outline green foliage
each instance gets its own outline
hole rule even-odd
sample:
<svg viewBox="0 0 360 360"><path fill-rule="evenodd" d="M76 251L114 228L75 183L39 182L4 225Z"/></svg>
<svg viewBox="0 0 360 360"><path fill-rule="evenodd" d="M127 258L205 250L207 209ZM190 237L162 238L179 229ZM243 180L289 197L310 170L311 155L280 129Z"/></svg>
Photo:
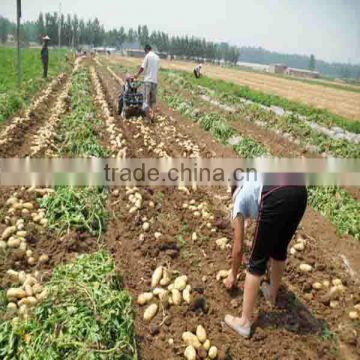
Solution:
<svg viewBox="0 0 360 360"><path fill-rule="evenodd" d="M285 109L285 110L292 111L301 115L307 116L311 120L329 127L334 126L338 126L355 133L360 133L360 121L346 119L332 113L323 109L319 109L294 101L288 100L279 96L266 94L259 91L253 90L246 86L241 86L233 83L218 79L212 79L204 76L197 80L197 84L213 90L218 94L222 93L224 99L235 101L238 103L240 98L244 98L266 106L276 105ZM171 70L179 74L185 79L191 83L194 83L194 79L192 75L184 72Z"/></svg>
<svg viewBox="0 0 360 360"><path fill-rule="evenodd" d="M75 229L79 231L87 231L91 234L100 236L104 232L108 218L108 214L106 208L106 204L107 194L103 188L99 187L89 188L91 187L76 187L62 186L56 188L56 192L44 197L40 201L40 206L46 210L46 217L49 221L49 227L56 230L61 236L71 229Z"/></svg>
<svg viewBox="0 0 360 360"><path fill-rule="evenodd" d="M42 87L46 85L47 81L42 78L43 73L39 49L21 49L22 59L22 86L18 90L16 86L16 49L12 48L0 48L0 122L6 119L22 107L28 104L32 95L39 91ZM55 76L59 73L66 70L65 60L66 50L50 49L49 72L49 78Z"/></svg>
<svg viewBox="0 0 360 360"><path fill-rule="evenodd" d="M359 240L360 240L360 203L345 191L337 187L309 187L309 201L312 207L320 212L323 216L328 217L337 228L341 235L348 234Z"/></svg>
<svg viewBox="0 0 360 360"><path fill-rule="evenodd" d="M35 359L69 360L82 359L102 360L101 359L137 360L134 326L134 317L131 298L121 285L121 280L115 270L115 265L110 255L104 252L98 252L93 254L80 256L75 262L55 268L53 275L46 287L49 293L47 299L36 308L34 313L27 321L3 321L0 325L0 357L5 360L16 359L22 360Z"/></svg>
<svg viewBox="0 0 360 360"><path fill-rule="evenodd" d="M72 85L70 91L72 112L62 121L60 129L60 154L69 156L85 156L106 157L109 153L99 142L98 135L95 128L100 128L101 123L96 117L96 109L92 98L91 89L91 82L88 71L84 69L79 69L74 75Z"/></svg>
<svg viewBox="0 0 360 360"><path fill-rule="evenodd" d="M234 145L234 148L242 157L247 158L254 158L263 156L267 154L267 150L260 144L258 143L254 140L248 137L243 137L238 144Z"/></svg>

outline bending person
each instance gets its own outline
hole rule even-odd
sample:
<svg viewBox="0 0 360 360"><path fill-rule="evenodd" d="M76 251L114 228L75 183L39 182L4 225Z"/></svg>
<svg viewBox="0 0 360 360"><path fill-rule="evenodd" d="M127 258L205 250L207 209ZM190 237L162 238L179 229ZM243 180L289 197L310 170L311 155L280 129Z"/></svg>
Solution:
<svg viewBox="0 0 360 360"><path fill-rule="evenodd" d="M232 252L232 268L229 275L224 281L226 288L230 289L236 287L236 280L243 257L244 239L244 221L248 218L257 218L257 225L250 258L247 267L244 290L242 313L240 317L235 317L231 315L225 315L225 323L243 337L249 337L251 333L252 316L261 282L267 269L268 262L270 259L270 283L265 282L260 286L265 298L271 305L275 305L276 299L281 282L287 256L287 248L304 214L307 203L307 191L305 186L262 186L261 182L253 180L245 182L242 186L232 188L234 206L233 210L234 232L234 242Z"/></svg>

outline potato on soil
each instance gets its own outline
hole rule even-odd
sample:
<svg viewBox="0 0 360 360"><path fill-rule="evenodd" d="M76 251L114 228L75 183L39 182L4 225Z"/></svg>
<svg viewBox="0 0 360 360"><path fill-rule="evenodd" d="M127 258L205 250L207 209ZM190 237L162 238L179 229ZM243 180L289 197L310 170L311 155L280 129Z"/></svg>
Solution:
<svg viewBox="0 0 360 360"><path fill-rule="evenodd" d="M14 298L17 299L21 299L25 297L26 297L26 292L21 288L9 288L7 292L7 297L9 300Z"/></svg>
<svg viewBox="0 0 360 360"><path fill-rule="evenodd" d="M16 226L12 226L8 227L3 231L2 236L2 240L6 240L7 239L13 234L16 232Z"/></svg>
<svg viewBox="0 0 360 360"><path fill-rule="evenodd" d="M144 314L144 320L147 321L151 321L157 313L158 309L158 305L156 304L151 304L145 309Z"/></svg>
<svg viewBox="0 0 360 360"><path fill-rule="evenodd" d="M174 289L172 290L171 291L173 304L176 305L180 305L182 300L182 297L180 291L176 289Z"/></svg>
<svg viewBox="0 0 360 360"><path fill-rule="evenodd" d="M200 342L203 343L206 341L207 337L206 331L205 330L203 326L202 325L198 325L196 331L196 335Z"/></svg>
<svg viewBox="0 0 360 360"><path fill-rule="evenodd" d="M137 304L142 305L143 305L147 303L153 299L153 293L149 293L149 292L147 293L143 293L138 296L137 300Z"/></svg>
<svg viewBox="0 0 360 360"><path fill-rule="evenodd" d="M163 270L162 279L160 281L160 285L163 286L168 286L170 284L171 280L171 278L169 272L165 267Z"/></svg>
<svg viewBox="0 0 360 360"><path fill-rule="evenodd" d="M211 345L210 341L208 338L203 344L203 348L207 351L210 349Z"/></svg>
<svg viewBox="0 0 360 360"><path fill-rule="evenodd" d="M308 264L302 263L304 264L300 264L299 267L300 271L303 272L310 272L312 270L312 266Z"/></svg>
<svg viewBox="0 0 360 360"><path fill-rule="evenodd" d="M183 291L183 293L182 293L184 301L188 304L190 304L191 300L190 290L187 286Z"/></svg>
<svg viewBox="0 0 360 360"><path fill-rule="evenodd" d="M188 331L182 334L182 339L187 346L192 346L196 349L199 349L201 346L201 344L198 339L197 336L192 333Z"/></svg>
<svg viewBox="0 0 360 360"><path fill-rule="evenodd" d="M226 278L229 275L230 271L231 270L221 270L217 273L216 278L216 280L219 281L222 279Z"/></svg>
<svg viewBox="0 0 360 360"><path fill-rule="evenodd" d="M12 302L9 302L7 305L7 310L12 313L16 312L18 308L17 307L16 303Z"/></svg>
<svg viewBox="0 0 360 360"><path fill-rule="evenodd" d="M45 263L49 261L49 256L45 254L42 254L39 258L39 263Z"/></svg>
<svg viewBox="0 0 360 360"><path fill-rule="evenodd" d="M211 346L213 347L210 347L208 354L209 358L211 359L215 359L217 357L218 351L216 347L215 346Z"/></svg>
<svg viewBox="0 0 360 360"><path fill-rule="evenodd" d="M359 315L357 311L352 311L350 312L349 313L349 318L353 320L359 319Z"/></svg>
<svg viewBox="0 0 360 360"><path fill-rule="evenodd" d="M174 288L180 291L184 290L187 284L188 277L185 275L184 275L176 278L174 282Z"/></svg>
<svg viewBox="0 0 360 360"><path fill-rule="evenodd" d="M194 347L192 346L187 346L184 352L184 355L187 360L196 360L196 351Z"/></svg>
<svg viewBox="0 0 360 360"><path fill-rule="evenodd" d="M152 288L156 287L159 283L162 277L163 273L163 268L164 267L160 266L156 268L152 276L151 285Z"/></svg>

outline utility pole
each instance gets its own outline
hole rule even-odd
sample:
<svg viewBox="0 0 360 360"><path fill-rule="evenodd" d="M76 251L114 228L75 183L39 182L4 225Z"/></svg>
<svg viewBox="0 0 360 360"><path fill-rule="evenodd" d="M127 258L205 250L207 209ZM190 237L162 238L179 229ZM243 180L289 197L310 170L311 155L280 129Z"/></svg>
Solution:
<svg viewBox="0 0 360 360"><path fill-rule="evenodd" d="M59 17L58 34L58 46L60 49L61 45L61 16L62 18L61 11L62 11L61 7L62 5L60 1L59 6Z"/></svg>
<svg viewBox="0 0 360 360"><path fill-rule="evenodd" d="M20 87L21 83L21 67L20 48L20 28L21 8L21 0L17 0L17 87Z"/></svg>

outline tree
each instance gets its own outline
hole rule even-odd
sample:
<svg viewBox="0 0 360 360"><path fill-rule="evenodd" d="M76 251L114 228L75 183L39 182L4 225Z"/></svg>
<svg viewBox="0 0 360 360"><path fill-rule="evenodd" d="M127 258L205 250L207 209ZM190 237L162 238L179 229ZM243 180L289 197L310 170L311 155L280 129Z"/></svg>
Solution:
<svg viewBox="0 0 360 360"><path fill-rule="evenodd" d="M312 53L310 57L308 69L312 71L315 71L316 66L316 62L315 57Z"/></svg>

